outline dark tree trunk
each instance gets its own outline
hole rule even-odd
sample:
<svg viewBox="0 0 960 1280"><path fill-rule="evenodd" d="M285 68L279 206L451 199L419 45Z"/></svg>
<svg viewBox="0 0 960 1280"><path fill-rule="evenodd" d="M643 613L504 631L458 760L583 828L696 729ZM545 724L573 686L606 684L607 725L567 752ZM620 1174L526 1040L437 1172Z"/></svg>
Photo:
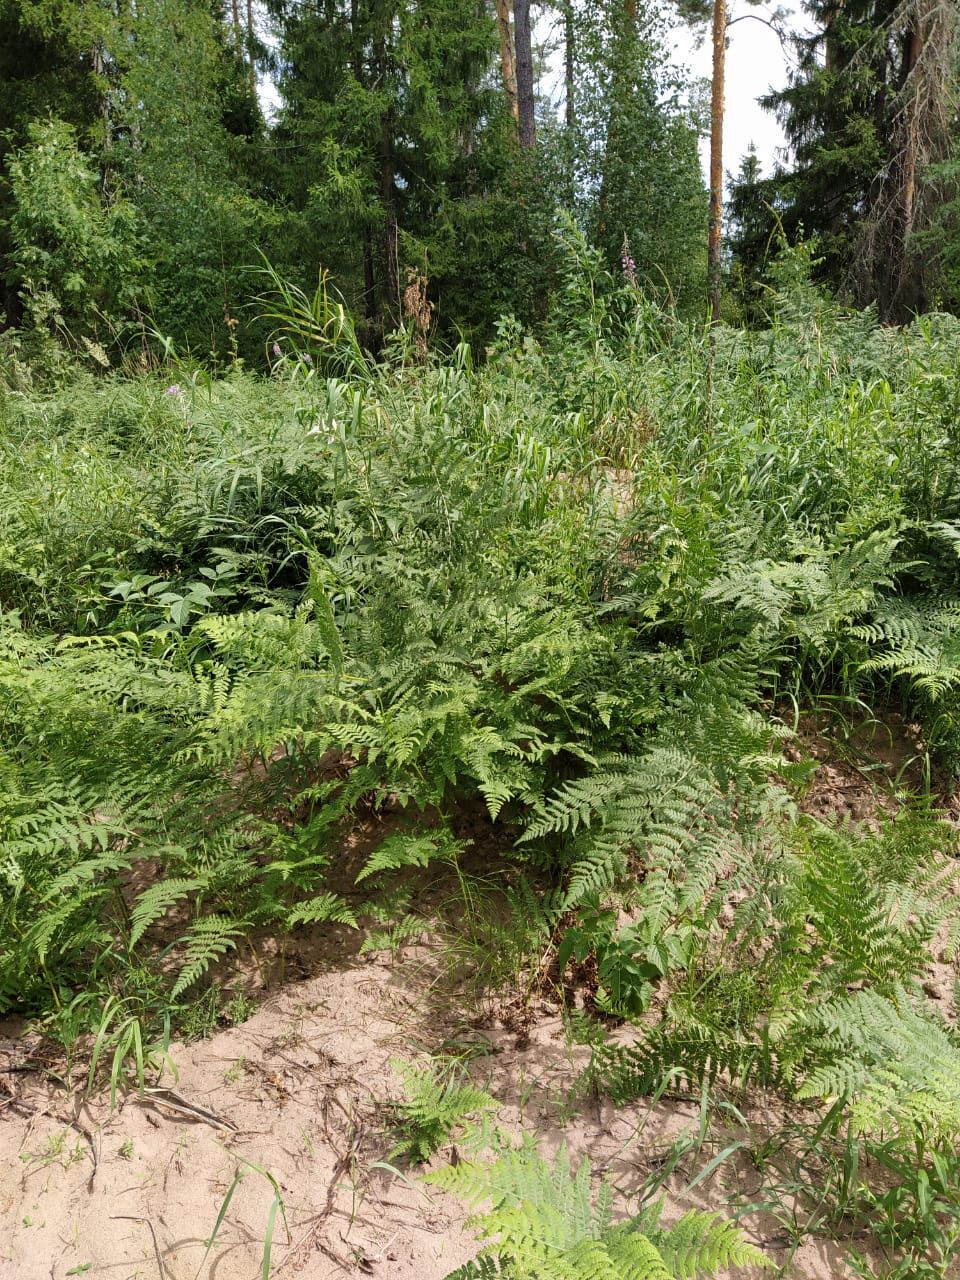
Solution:
<svg viewBox="0 0 960 1280"><path fill-rule="evenodd" d="M530 9L530 0L514 0L514 31L516 51L516 76L517 82L519 138L521 147L532 148L536 141L535 107Z"/></svg>
<svg viewBox="0 0 960 1280"><path fill-rule="evenodd" d="M381 254L382 260L382 294L387 310L397 314L399 300L398 229L396 211L396 167L393 146L394 123L392 109L383 114L380 123L379 156L381 217L385 220ZM385 67L385 56L381 65Z"/></svg>
<svg viewBox="0 0 960 1280"><path fill-rule="evenodd" d="M254 50L256 37L253 7L253 0L247 0L247 35L249 75L251 93L256 96L256 74Z"/></svg>
<svg viewBox="0 0 960 1280"><path fill-rule="evenodd" d="M20 327L23 319L23 301L16 287L7 285L0 290L0 299L2 299L2 313L0 313L0 332Z"/></svg>
<svg viewBox="0 0 960 1280"><path fill-rule="evenodd" d="M374 236L370 223L366 221L362 231L362 264L364 284L364 313L366 321L366 340L371 349L379 350L380 341ZM351 54L351 68L358 86L364 84L363 45L360 27L359 0L351 0L350 8Z"/></svg>

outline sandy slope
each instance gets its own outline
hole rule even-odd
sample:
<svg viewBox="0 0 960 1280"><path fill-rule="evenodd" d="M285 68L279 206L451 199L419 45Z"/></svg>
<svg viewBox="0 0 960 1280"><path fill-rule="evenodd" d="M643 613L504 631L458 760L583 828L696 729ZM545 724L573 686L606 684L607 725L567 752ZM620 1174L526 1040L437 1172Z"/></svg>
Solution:
<svg viewBox="0 0 960 1280"><path fill-rule="evenodd" d="M9 1076L20 1102L0 1107L0 1278L14 1280L57 1280L70 1274L133 1280L164 1276L169 1280L251 1280L259 1274L273 1187L248 1167L206 1262L205 1247L237 1168L246 1160L270 1171L281 1188L290 1235L277 1220L271 1276L301 1275L312 1280L366 1274L400 1280L440 1280L477 1250L458 1202L372 1167L390 1146L384 1100L399 1091L388 1061L469 1038L486 1050L474 1059L473 1076L503 1103L497 1120L509 1130L536 1129L548 1155L564 1142L610 1174L626 1198L679 1134L698 1130L697 1105L678 1101L621 1109L570 1093L588 1051L567 1043L558 1013L542 1006L524 1049L500 1023L479 1031L431 1002L434 974L422 951L399 964L365 961L286 987L242 1026L175 1050L178 1096L223 1121L221 1127L163 1104L144 1105L132 1094L113 1115L103 1095L81 1109L73 1128L69 1095L31 1075ZM751 1163L742 1153L670 1210L714 1204L735 1184L750 1193ZM841 1274L840 1253L804 1245L794 1259L792 1274L810 1279ZM747 1135L742 1128L715 1136L702 1153L683 1163L671 1183L678 1189L723 1145ZM786 1255L782 1227L754 1214L745 1223L754 1239L782 1260ZM750 1120L757 1136L766 1129L760 1109ZM7 1039L8 1062L21 1051Z"/></svg>

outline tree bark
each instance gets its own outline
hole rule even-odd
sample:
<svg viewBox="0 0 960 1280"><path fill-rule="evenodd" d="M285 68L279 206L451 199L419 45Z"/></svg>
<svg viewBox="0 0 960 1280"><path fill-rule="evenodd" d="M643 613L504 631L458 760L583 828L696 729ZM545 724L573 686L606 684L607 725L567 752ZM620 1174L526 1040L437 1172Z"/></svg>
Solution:
<svg viewBox="0 0 960 1280"><path fill-rule="evenodd" d="M515 122L519 121L519 113L516 64L508 0L495 0L497 17L501 66L504 90L510 112Z"/></svg>
<svg viewBox="0 0 960 1280"><path fill-rule="evenodd" d="M881 224L879 231L882 243L879 266L877 296L881 320L904 322L912 310L922 309L924 300L920 273L911 273L911 238L915 229L917 181L921 136L921 98L925 89L919 73L924 37L921 14L914 13L903 37L898 93L903 103L894 134L895 159L892 168L892 180L898 186L889 199L890 215L886 228ZM917 77L921 82L911 83Z"/></svg>
<svg viewBox="0 0 960 1280"><path fill-rule="evenodd" d="M727 15L726 0L714 0L712 27L712 50L713 54L711 100L709 227L708 240L708 282L712 323L717 323L720 317L721 291L721 256L723 200L723 149L725 70Z"/></svg>
<svg viewBox="0 0 960 1280"><path fill-rule="evenodd" d="M394 138L395 126L393 108L389 107L381 116L378 149L379 179L381 214L383 221L381 295L389 313L396 315L399 303L398 227L396 209L396 164L394 152ZM381 49L379 61L382 79L387 80L386 51Z"/></svg>
<svg viewBox="0 0 960 1280"><path fill-rule="evenodd" d="M373 226L366 220L362 230L362 264L364 284L364 311L366 322L366 340L371 349L378 352L381 346L378 328L378 300ZM357 85L364 85L363 41L360 26L359 0L350 0L351 69Z"/></svg>
<svg viewBox="0 0 960 1280"><path fill-rule="evenodd" d="M914 15L906 44L903 72L903 83L908 95L905 117L905 128L901 204L903 220L903 233L905 242L913 231L920 124L920 89L917 85L911 89L909 82L920 62L923 50L923 34L920 16Z"/></svg>
<svg viewBox="0 0 960 1280"><path fill-rule="evenodd" d="M827 72L833 71L836 65L835 38L833 28L836 21L842 13L845 0L837 0L827 12L824 19L824 67Z"/></svg>
<svg viewBox="0 0 960 1280"><path fill-rule="evenodd" d="M253 5L253 0L247 0L247 33L249 76L251 93L256 97L256 73L254 53L255 37L255 27Z"/></svg>
<svg viewBox="0 0 960 1280"><path fill-rule="evenodd" d="M530 0L514 0L514 34L515 38L519 139L522 148L532 148L536 141L535 107L530 10Z"/></svg>
<svg viewBox="0 0 960 1280"><path fill-rule="evenodd" d="M565 0L564 9L564 43L565 65L564 85L565 91L565 126L572 133L575 127L576 119L575 96L575 36L573 0Z"/></svg>

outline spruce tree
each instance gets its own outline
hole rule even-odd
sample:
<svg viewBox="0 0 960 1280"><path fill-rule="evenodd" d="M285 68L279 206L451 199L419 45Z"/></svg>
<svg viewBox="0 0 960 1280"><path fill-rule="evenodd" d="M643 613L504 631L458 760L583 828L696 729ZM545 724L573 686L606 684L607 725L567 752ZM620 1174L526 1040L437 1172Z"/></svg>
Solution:
<svg viewBox="0 0 960 1280"><path fill-rule="evenodd" d="M668 293L685 304L700 305L705 288L707 207L697 148L697 128L685 101L686 84L667 60L664 19L654 8L643 14L621 0L604 0L603 4L582 6L578 19L579 41L576 74L576 136L578 212L605 256L608 266L619 275L625 242L639 281L650 291Z"/></svg>
<svg viewBox="0 0 960 1280"><path fill-rule="evenodd" d="M489 296L498 274L519 252L524 230L509 215L514 158L511 138L514 123L502 88L502 54L495 12L470 0L313 0L275 7L281 35L279 83L283 104L274 139L292 212L284 258L306 268L305 279L326 267L364 321L364 340L375 349L399 318L407 268L424 274L446 324L477 336L488 331L498 309ZM504 295L523 273L513 270L499 280Z"/></svg>
<svg viewBox="0 0 960 1280"><path fill-rule="evenodd" d="M785 202L784 221L788 234L816 235L824 278L862 305L875 301L883 320L902 320L927 306L936 289L937 261L923 250L924 234L934 216L937 200L926 179L950 153L957 74L957 19L953 0L811 0L804 6L817 25L813 35L796 38L799 66L787 89L764 100L781 117L795 156L794 167L777 175Z"/></svg>
<svg viewBox="0 0 960 1280"><path fill-rule="evenodd" d="M116 110L116 141L109 154L126 195L137 211L142 272L138 302L141 312L181 346L200 354L230 352L243 303L256 288L251 268L258 264L257 250L262 239L267 212L252 191L244 160L257 142L262 124L245 67L234 44L225 40L223 26L208 0L141 0L126 24L121 80L122 91Z"/></svg>

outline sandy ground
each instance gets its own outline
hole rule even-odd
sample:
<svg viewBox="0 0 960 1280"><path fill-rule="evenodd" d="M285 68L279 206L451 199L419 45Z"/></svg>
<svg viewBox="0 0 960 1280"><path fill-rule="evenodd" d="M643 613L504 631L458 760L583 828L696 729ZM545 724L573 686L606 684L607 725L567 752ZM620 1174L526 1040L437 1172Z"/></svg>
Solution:
<svg viewBox="0 0 960 1280"><path fill-rule="evenodd" d="M275 1182L286 1212L274 1222L271 1277L316 1280L368 1275L393 1280L441 1280L478 1250L462 1205L422 1183L414 1171L400 1177L382 1166L390 1149L389 1099L401 1093L389 1061L440 1051L470 1054L472 1077L498 1100L497 1122L509 1132L537 1131L542 1152L552 1156L562 1143L613 1180L624 1213L643 1180L669 1160L679 1138L695 1144L700 1122L697 1102L681 1099L621 1108L582 1094L576 1084L590 1052L567 1037L558 1007L535 1001L532 1023L521 1035L493 1010L471 1008L465 994L446 992L436 951L418 944L394 959L343 953L312 965L312 976L276 989L244 1024L171 1051L179 1076L163 1078L172 1093L127 1094L113 1111L104 1092L80 1104L82 1080L73 1092L29 1072L9 1071L30 1053L32 1044L0 1025L0 1280L54 1280L75 1275L114 1280L255 1280L260 1271ZM785 1119L775 1100L756 1097L728 1110L729 1127L711 1130L666 1179L668 1219L691 1207L719 1208L734 1195L745 1205L757 1201L758 1179L751 1155ZM788 1198L780 1216L748 1211L740 1224L788 1276L808 1280L847 1276L841 1245L809 1238L791 1249ZM874 780L845 765L827 764L807 800L817 815L867 819L881 801ZM729 1146L736 1149L689 1193L688 1182ZM231 1186L235 1188L209 1251L207 1247ZM455 1156L449 1145L434 1158L437 1165ZM806 746L816 752L819 739L808 729Z"/></svg>
<svg viewBox="0 0 960 1280"><path fill-rule="evenodd" d="M271 1277L333 1278L366 1274L396 1280L440 1280L477 1251L462 1205L435 1190L376 1167L390 1148L386 1099L400 1095L389 1059L414 1059L425 1050L474 1048L472 1076L501 1103L496 1120L509 1131L536 1130L544 1155L553 1155L562 1143L613 1179L624 1204L682 1134L694 1139L699 1127L698 1105L683 1099L625 1108L578 1095L574 1087L589 1051L568 1041L559 1014L547 1005L536 1007L537 1020L517 1049L517 1035L498 1022L481 1030L446 1015L431 1002L434 973L423 952L400 963L363 962L292 985L270 999L243 1025L173 1051L179 1074L173 1095L128 1095L112 1114L108 1097L99 1094L74 1115L69 1094L30 1075L12 1075L18 1101L5 1106L0 1123L0 1278L12 1280L55 1280L72 1275L135 1280L247 1280L259 1276L274 1186L254 1166L270 1172L281 1190L288 1229L276 1218ZM677 1194L713 1154L735 1141L758 1142L780 1122L758 1103L749 1132L739 1122L681 1161L672 1179L668 1219L691 1207L714 1207L736 1189L749 1200L757 1181L745 1149L687 1196ZM788 1273L804 1280L844 1274L840 1248L806 1242L793 1257ZM783 1225L761 1213L743 1219L749 1235L779 1262L791 1258ZM245 1171L208 1256L205 1247L237 1171ZM208 1119L178 1110L171 1100L208 1111ZM6 1040L8 1062L22 1050ZM433 1163L451 1159L448 1145Z"/></svg>

